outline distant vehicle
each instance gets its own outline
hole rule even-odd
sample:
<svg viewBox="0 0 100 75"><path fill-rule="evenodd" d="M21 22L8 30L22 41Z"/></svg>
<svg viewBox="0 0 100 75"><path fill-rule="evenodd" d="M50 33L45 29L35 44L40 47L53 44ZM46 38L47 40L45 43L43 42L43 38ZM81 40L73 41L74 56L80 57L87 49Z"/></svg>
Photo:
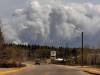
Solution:
<svg viewBox="0 0 100 75"><path fill-rule="evenodd" d="M56 61L63 61L63 58L58 58L56 59L54 60Z"/></svg>
<svg viewBox="0 0 100 75"><path fill-rule="evenodd" d="M58 64L65 64L66 63L66 59L61 58L57 58L56 60L55 58L55 63Z"/></svg>
<svg viewBox="0 0 100 75"><path fill-rule="evenodd" d="M40 65L40 59L36 59L35 61L35 65Z"/></svg>

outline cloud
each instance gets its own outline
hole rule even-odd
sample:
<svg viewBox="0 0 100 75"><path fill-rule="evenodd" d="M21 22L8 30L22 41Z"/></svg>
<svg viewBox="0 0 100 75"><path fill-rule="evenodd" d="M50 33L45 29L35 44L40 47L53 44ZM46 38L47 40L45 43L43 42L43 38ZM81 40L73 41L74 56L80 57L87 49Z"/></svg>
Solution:
<svg viewBox="0 0 100 75"><path fill-rule="evenodd" d="M62 45L66 44L66 41L72 41L72 40L80 37L82 31L83 32L84 32L86 36L90 37L88 38L95 37L93 36L100 32L100 5L94 5L91 3L83 3L85 4L74 3L66 4L66 5L62 3L56 4L56 2L50 2L43 4L41 2L34 0L32 0L27 3L26 7L20 9L16 9L12 17L12 21L11 19L10 24L7 24L3 26L5 39L7 40L18 41L20 43L35 43L37 42L41 44L56 45ZM61 41L63 43L58 43L57 41Z"/></svg>

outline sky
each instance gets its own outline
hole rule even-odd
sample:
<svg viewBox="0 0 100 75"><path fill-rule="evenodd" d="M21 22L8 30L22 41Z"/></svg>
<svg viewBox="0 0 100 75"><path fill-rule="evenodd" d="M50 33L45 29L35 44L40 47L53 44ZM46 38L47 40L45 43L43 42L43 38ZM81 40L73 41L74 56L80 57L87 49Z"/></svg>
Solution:
<svg viewBox="0 0 100 75"><path fill-rule="evenodd" d="M84 32L84 41L85 45L90 44L88 45L99 47L100 41L99 40L100 34L99 36L100 30L100 0L0 0L0 15L1 21L0 25L2 30L5 41L5 42L10 43L12 42L16 44L20 43L25 44L25 43L46 45L55 46L65 46L68 44L71 46L75 47L79 47L81 43L81 32Z"/></svg>
<svg viewBox="0 0 100 75"><path fill-rule="evenodd" d="M26 1L29 1L27 0L0 0L0 16L4 16L5 17L9 15L10 14L11 15L15 9L20 8L25 6ZM99 4L100 2L100 0L60 0L60 1L67 3L88 3ZM39 0L42 1L49 2L47 0ZM55 1L59 1L59 0L55 0Z"/></svg>

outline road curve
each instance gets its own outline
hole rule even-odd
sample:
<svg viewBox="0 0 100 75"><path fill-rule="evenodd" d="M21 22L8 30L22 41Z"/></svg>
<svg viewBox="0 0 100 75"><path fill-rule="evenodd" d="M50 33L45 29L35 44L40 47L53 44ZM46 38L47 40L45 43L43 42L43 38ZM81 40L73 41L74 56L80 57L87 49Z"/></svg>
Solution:
<svg viewBox="0 0 100 75"><path fill-rule="evenodd" d="M68 66L64 67L63 66L61 67L58 65L37 65L36 64L35 69L31 66L31 67L19 72L7 74L8 75L92 75L87 73L86 73L74 68L66 67Z"/></svg>

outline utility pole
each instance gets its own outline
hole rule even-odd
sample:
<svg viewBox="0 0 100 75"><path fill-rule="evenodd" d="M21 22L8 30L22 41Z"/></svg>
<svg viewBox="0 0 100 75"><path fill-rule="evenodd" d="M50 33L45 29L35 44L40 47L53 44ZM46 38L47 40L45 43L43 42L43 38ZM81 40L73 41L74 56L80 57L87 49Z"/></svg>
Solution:
<svg viewBox="0 0 100 75"><path fill-rule="evenodd" d="M82 54L81 59L81 66L84 66L84 62L83 51L83 31L82 33L82 47L81 56Z"/></svg>
<svg viewBox="0 0 100 75"><path fill-rule="evenodd" d="M96 65L96 60L97 52L95 48L94 53L94 65Z"/></svg>

